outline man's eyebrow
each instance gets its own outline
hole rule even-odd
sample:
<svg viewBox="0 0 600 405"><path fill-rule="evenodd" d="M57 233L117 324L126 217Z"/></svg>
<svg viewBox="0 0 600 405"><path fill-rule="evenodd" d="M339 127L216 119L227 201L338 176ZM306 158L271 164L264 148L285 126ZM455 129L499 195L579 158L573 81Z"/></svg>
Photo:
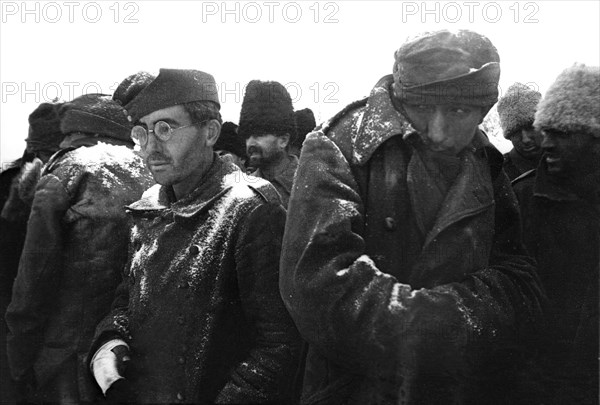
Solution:
<svg viewBox="0 0 600 405"><path fill-rule="evenodd" d="M158 118L152 121L152 128L157 122L162 121L168 123L169 125L176 126L181 126L184 124L181 124L178 120L168 117L164 117L166 118ZM148 126L140 121L135 125L140 125L146 128L148 128Z"/></svg>
<svg viewBox="0 0 600 405"><path fill-rule="evenodd" d="M181 124L178 120L171 118L167 117L162 119L158 119L154 122L163 121L169 124L174 124L181 125Z"/></svg>

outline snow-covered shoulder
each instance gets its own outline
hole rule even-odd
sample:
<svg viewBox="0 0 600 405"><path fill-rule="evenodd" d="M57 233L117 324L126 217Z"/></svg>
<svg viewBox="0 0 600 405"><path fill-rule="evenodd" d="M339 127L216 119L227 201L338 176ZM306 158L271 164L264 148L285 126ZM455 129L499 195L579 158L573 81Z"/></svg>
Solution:
<svg viewBox="0 0 600 405"><path fill-rule="evenodd" d="M223 177L223 184L224 188L231 187L229 193L233 196L240 198L246 197L249 198L257 194L269 203L281 203L281 198L273 185L267 180L239 171L235 171L228 174Z"/></svg>

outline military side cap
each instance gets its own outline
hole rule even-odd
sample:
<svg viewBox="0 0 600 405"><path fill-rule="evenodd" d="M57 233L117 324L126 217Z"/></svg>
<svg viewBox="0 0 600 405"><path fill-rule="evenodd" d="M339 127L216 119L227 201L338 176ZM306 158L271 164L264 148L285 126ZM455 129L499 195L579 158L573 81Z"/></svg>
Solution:
<svg viewBox="0 0 600 405"><path fill-rule="evenodd" d="M158 76L148 85L128 104L125 107L132 122L136 122L141 118L155 111L190 102L207 101L215 103L220 109L220 104L215 80L213 76L209 74L198 70L168 69L162 68Z"/></svg>

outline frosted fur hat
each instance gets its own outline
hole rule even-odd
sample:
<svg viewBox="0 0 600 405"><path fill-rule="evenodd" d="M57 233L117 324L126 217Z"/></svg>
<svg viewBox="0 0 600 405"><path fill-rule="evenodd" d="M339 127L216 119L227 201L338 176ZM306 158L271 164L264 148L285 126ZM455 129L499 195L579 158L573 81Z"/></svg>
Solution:
<svg viewBox="0 0 600 405"><path fill-rule="evenodd" d="M541 93L521 83L515 83L508 88L506 93L498 102L497 110L499 115L500 123L504 137L508 139L513 133L523 128L530 127L533 125L537 105L541 97Z"/></svg>
<svg viewBox="0 0 600 405"><path fill-rule="evenodd" d="M487 37L469 30L460 30L456 31L443 30L432 32L426 32L408 40L395 52L395 62L393 67L394 85L394 95L402 102L412 104L434 104L457 103L480 106L490 108L496 103L498 95L498 85L500 74L500 60L497 50Z"/></svg>
<svg viewBox="0 0 600 405"><path fill-rule="evenodd" d="M277 81L266 81L252 80L247 86L241 108L238 132L239 136L245 139L249 137L268 134L277 136L290 135L290 142L294 139L296 132L293 107L291 97L285 87Z"/></svg>
<svg viewBox="0 0 600 405"><path fill-rule="evenodd" d="M586 66L582 64L577 64L564 70L550 87L538 106L535 118L534 126L539 130L554 129L562 132L573 133L582 132L591 134L595 138L600 138L600 66Z"/></svg>

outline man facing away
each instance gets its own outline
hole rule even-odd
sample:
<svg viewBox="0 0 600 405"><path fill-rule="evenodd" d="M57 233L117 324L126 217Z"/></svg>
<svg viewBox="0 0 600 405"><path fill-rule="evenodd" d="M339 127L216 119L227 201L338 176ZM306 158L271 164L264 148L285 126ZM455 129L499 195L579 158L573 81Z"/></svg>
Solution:
<svg viewBox="0 0 600 405"><path fill-rule="evenodd" d="M246 140L246 148L249 166L255 169L252 175L269 180L277 190L281 197L284 207L287 207L295 172L298 164L298 158L290 153L290 144L296 134L294 114L291 98L284 86L274 81L266 81L252 80L247 86L240 114L238 134Z"/></svg>
<svg viewBox="0 0 600 405"><path fill-rule="evenodd" d="M541 154L541 133L533 127L534 117L541 94L527 86L520 83L515 83L509 87L505 95L499 99L497 108L504 137L512 142L514 148L504 156L504 170L511 181L522 174L537 167Z"/></svg>
<svg viewBox="0 0 600 405"><path fill-rule="evenodd" d="M62 149L49 160L36 187L28 223L25 242L6 317L8 328L8 357L12 375L31 396L26 399L43 403L78 404L96 400L99 393L85 365L85 359L97 324L108 312L127 257L128 223L124 206L140 198L144 189L152 184L151 176L144 168L142 159L133 151L133 143L129 137L131 126L126 119L123 108L109 96L89 93L64 104L60 109L61 129L71 147Z"/></svg>
<svg viewBox="0 0 600 405"><path fill-rule="evenodd" d="M124 394L124 399L139 403L286 403L289 393L289 384L297 358L299 336L282 302L278 288L278 276L280 249L286 213L275 190L267 181L244 175L234 164L220 160L213 150L221 128L220 105L213 76L197 70L161 69L159 75L126 107L135 125L131 134L140 147L147 166L158 184L145 192L142 199L128 206L134 225L131 233L130 254L123 282L118 288L112 313L98 325L96 339L91 351L91 367L96 380L109 398Z"/></svg>
<svg viewBox="0 0 600 405"><path fill-rule="evenodd" d="M406 42L396 51L393 75L382 77L368 98L352 104L306 138L289 205L281 264L280 286L284 301L309 347L302 399L303 404L444 404L515 403L519 371L528 357L526 345L541 315L539 302L542 298L532 260L524 254L518 235L519 225L516 201L502 167L502 156L477 127L496 101L500 58L490 40L474 32L427 32Z"/></svg>
<svg viewBox="0 0 600 405"><path fill-rule="evenodd" d="M544 379L543 403L560 404L566 403L589 404L598 403L598 299L600 263L600 109L600 68L575 64L561 73L550 87L538 107L534 125L543 135L542 147L543 155L538 168L523 175L512 183L520 204L524 227L524 240L527 247L537 260L540 278L548 294L549 304L546 316L548 325L544 345L545 362L542 371Z"/></svg>

